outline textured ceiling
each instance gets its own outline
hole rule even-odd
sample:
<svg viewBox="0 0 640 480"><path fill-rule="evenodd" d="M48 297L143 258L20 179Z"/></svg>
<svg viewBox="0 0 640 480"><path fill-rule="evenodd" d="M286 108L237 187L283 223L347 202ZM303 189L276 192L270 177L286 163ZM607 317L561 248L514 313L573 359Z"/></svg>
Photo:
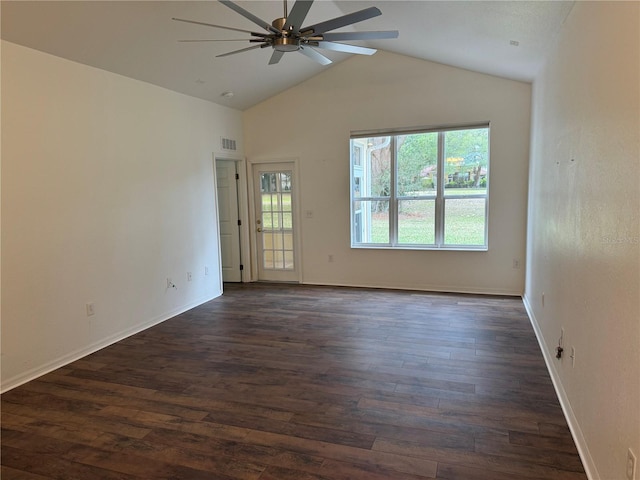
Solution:
<svg viewBox="0 0 640 480"><path fill-rule="evenodd" d="M2 39L217 103L243 110L332 66L322 66L295 52L287 53L278 65L267 65L271 52L260 49L216 59L216 55L245 47L243 42L181 43L178 39L236 39L246 37L242 33L171 21L172 16L256 31L261 28L214 0L203 2L181 1L2 1ZM341 1L316 0L307 17L306 26L371 6L379 7L383 15L350 27L356 30L399 30L399 39L352 43L522 81L532 81L573 3L561 1L437 1L372 0ZM261 1L237 1L242 7L268 22L283 15L283 2L265 0ZM326 56L338 63L350 55L326 51ZM235 92L231 99L220 96L225 91Z"/></svg>

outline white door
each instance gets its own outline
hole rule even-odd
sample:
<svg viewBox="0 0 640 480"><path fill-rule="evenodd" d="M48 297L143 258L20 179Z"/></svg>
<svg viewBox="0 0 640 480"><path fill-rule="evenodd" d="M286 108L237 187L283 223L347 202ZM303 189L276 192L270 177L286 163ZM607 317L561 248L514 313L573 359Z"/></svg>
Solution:
<svg viewBox="0 0 640 480"><path fill-rule="evenodd" d="M258 280L270 281L299 282L298 256L296 250L296 227L295 220L296 204L294 169L294 163L277 164L255 164L253 168L255 196L255 226L258 261Z"/></svg>
<svg viewBox="0 0 640 480"><path fill-rule="evenodd" d="M227 160L216 160L216 172L221 251L223 282L242 282L239 216L236 169L236 162Z"/></svg>

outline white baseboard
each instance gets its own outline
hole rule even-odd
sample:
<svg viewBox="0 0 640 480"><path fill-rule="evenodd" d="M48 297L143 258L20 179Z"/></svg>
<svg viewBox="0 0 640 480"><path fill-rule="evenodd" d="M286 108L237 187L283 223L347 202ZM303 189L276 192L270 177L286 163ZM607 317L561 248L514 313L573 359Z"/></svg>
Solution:
<svg viewBox="0 0 640 480"><path fill-rule="evenodd" d="M222 292L212 296L208 296L186 305L176 308L157 317L116 333L98 341L64 355L44 364L33 368L8 379L3 379L0 388L0 393L4 393L10 390L66 365L102 349L126 338L172 318L193 308L220 296Z"/></svg>
<svg viewBox="0 0 640 480"><path fill-rule="evenodd" d="M308 285L329 286L342 287L402 290L428 292L447 293L475 294L488 295L511 296L522 297L522 292L514 290L494 289L488 289L473 287L437 285L430 285L400 284L361 284L314 281L305 280L300 283Z"/></svg>
<svg viewBox="0 0 640 480"><path fill-rule="evenodd" d="M566 419L584 467L587 476L589 480L601 480L593 459L590 453L585 439L577 419L572 409L569 399L561 381L559 374L556 368L553 353L553 349L547 345L534 314L527 296L523 296L522 299L539 344L548 370L562 409Z"/></svg>

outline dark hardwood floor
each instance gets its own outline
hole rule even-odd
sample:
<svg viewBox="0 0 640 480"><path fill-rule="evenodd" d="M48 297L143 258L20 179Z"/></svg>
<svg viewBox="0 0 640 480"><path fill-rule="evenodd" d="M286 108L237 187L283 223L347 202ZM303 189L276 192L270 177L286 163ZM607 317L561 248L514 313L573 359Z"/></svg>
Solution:
<svg viewBox="0 0 640 480"><path fill-rule="evenodd" d="M70 479L363 480L475 479L490 480L536 479L583 480L587 479L520 298L512 298L327 287L256 284L229 284L221 297L1 395L2 480Z"/></svg>

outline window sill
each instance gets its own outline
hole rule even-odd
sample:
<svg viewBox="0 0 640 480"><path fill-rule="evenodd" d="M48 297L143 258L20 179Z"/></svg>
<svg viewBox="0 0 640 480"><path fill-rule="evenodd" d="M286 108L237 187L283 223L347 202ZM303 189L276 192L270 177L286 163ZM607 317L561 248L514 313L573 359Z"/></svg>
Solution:
<svg viewBox="0 0 640 480"><path fill-rule="evenodd" d="M351 249L378 250L391 250L414 251L455 251L478 252L484 252L488 251L488 246L444 246L440 247L432 246L400 246L378 245L372 245L368 244L366 245L351 245Z"/></svg>

